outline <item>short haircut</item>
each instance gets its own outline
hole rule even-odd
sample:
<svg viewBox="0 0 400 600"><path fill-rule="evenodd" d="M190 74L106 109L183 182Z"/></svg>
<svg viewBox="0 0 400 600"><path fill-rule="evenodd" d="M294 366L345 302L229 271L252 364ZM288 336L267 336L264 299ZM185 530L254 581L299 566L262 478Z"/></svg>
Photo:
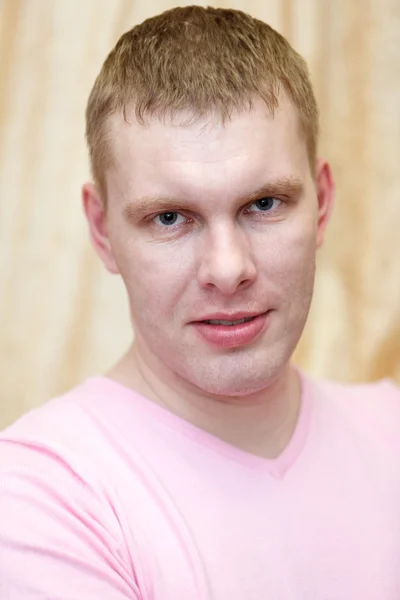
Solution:
<svg viewBox="0 0 400 600"><path fill-rule="evenodd" d="M306 63L284 37L267 24L239 10L194 6L185 6L166 11L136 26L122 36L105 61L91 91L86 112L86 134L93 177L101 190L105 191L105 172L112 162L112 142L108 125L109 117L120 111L127 120L127 112L131 111L140 123L145 123L147 117L165 118L178 116L181 111L192 116L182 124L189 124L212 113L225 123L235 111L250 110L255 96L262 97L272 115L278 106L278 98L282 89L288 96L297 110L312 169L316 158L318 134L318 110Z"/></svg>

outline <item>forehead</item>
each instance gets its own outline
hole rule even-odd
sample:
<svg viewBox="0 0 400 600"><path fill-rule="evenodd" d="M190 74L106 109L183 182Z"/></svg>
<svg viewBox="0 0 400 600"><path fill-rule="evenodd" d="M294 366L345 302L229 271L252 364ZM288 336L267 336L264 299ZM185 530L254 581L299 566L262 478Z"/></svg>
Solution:
<svg viewBox="0 0 400 600"><path fill-rule="evenodd" d="M127 116L127 123L120 114L113 115L110 121L112 164L106 178L107 182L121 193L131 193L131 188L144 193L143 187L159 187L167 184L188 185L216 188L240 183L251 184L254 179L264 179L263 184L268 177L302 177L302 172L309 167L306 143L302 133L297 111L286 96L282 96L277 111L272 116L262 99L255 99L252 109L233 114L231 119L224 124L213 116L197 120L188 126L181 124L191 116L182 114L164 121L154 118L142 125L136 120L133 113Z"/></svg>

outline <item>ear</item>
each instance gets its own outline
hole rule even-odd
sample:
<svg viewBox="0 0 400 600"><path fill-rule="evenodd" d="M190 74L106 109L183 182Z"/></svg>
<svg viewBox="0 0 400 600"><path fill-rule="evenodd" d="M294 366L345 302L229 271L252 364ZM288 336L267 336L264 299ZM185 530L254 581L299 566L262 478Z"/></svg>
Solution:
<svg viewBox="0 0 400 600"><path fill-rule="evenodd" d="M316 181L318 204L318 215L317 242L318 249L323 243L325 229L332 212L334 201L334 194L335 188L330 167L327 161L319 159L316 165Z"/></svg>
<svg viewBox="0 0 400 600"><path fill-rule="evenodd" d="M97 187L91 183L85 183L82 188L82 198L84 211L88 222L91 242L97 254L109 272L114 274L118 274L119 270L114 258L113 252L108 235L108 230L107 217L105 208L105 204Z"/></svg>

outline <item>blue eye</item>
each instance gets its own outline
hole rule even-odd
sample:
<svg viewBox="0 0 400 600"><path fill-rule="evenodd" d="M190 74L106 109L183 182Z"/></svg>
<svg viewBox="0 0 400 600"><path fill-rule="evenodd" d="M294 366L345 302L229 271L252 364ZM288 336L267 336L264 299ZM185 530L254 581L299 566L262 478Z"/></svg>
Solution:
<svg viewBox="0 0 400 600"><path fill-rule="evenodd" d="M159 215L160 220L163 225L171 225L175 224L177 217L177 213L172 212L168 212L161 215Z"/></svg>
<svg viewBox="0 0 400 600"><path fill-rule="evenodd" d="M253 204L261 211L268 211L274 208L274 203L278 202L279 203L281 202L280 201L272 197L267 197L259 199Z"/></svg>
<svg viewBox="0 0 400 600"><path fill-rule="evenodd" d="M172 212L166 212L158 215L152 220L155 222L162 225L162 226L166 227L174 225L178 222L179 217L184 218L180 213L171 211Z"/></svg>

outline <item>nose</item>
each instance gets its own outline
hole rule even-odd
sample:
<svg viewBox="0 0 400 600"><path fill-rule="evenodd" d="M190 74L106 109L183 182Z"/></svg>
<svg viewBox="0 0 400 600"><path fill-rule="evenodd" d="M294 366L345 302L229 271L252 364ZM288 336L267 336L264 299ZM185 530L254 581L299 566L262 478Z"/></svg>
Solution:
<svg viewBox="0 0 400 600"><path fill-rule="evenodd" d="M198 274L198 281L203 288L212 289L217 289L225 295L233 295L236 291L246 289L255 281L257 274L256 267L251 252L250 244L245 232L236 223L221 225L208 233Z"/></svg>

